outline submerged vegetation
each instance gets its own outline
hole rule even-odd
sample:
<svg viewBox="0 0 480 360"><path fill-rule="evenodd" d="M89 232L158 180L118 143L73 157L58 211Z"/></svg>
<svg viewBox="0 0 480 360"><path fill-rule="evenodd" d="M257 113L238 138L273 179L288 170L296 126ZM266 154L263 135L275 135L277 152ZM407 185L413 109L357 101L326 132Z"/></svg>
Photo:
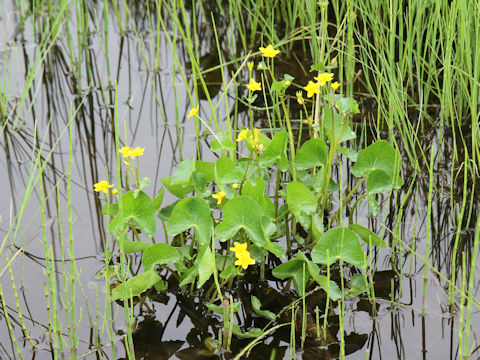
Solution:
<svg viewBox="0 0 480 360"><path fill-rule="evenodd" d="M0 261L1 340L0 358L205 358L395 358L431 357L458 359L477 358L480 300L477 295L479 230L477 180L480 145L478 138L480 42L480 4L470 0L320 1L206 1L163 0L132 3L65 0L54 2L1 0L0 27L5 35L0 42L0 117L2 186L10 190L2 199ZM436 330L448 326L448 336Z"/></svg>

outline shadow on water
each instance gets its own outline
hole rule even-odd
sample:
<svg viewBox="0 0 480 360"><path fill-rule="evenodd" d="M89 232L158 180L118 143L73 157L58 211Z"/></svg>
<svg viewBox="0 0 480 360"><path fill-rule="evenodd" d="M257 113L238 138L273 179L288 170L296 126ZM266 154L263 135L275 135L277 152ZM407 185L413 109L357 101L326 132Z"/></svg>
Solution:
<svg viewBox="0 0 480 360"><path fill-rule="evenodd" d="M192 73L181 75L165 33L152 28L159 12L169 33L175 30L167 11L153 3L133 2L117 16L113 5L107 10L96 1L84 9L86 33L77 32L78 16L72 9L70 23L46 54L29 90L25 95L25 107L19 108L28 72L39 58L35 50L42 41L40 29L47 25L45 15L28 15L24 26L13 4L7 1L7 16L0 18L0 26L6 30L5 42L0 43L1 68L10 85L0 90L2 105L2 148L0 153L1 185L1 235L5 235L16 214L23 212L16 243L8 244L10 257L23 245L26 249L12 267L19 292L19 303L28 329L37 349L33 351L23 337L15 300L6 275L1 279L7 296L7 306L20 346L34 358L53 358L48 331L49 321L45 300L45 258L41 232L40 191L35 187L26 207L22 202L32 174L32 155L46 165L42 175L46 229L44 236L52 246L57 284L63 284L61 262L66 252L61 244L68 228L68 207L71 200L76 265L81 271L76 281L84 286L76 294L76 305L83 309L83 318L80 323L78 353L90 358L110 358L107 348L94 355L95 343L108 344L107 336L86 321L88 310L102 314L106 305L96 303L103 284L95 276L102 267L104 250L119 251L107 239L106 224L100 199L92 190L98 179L115 179L114 107L116 85L118 114L126 129L121 128L120 143L139 145L148 149L141 161L143 174L152 180L153 194L161 187L160 179L171 174L180 160L196 154L195 127L185 116L191 107L186 90L193 88ZM455 359L458 345L457 313L448 308L448 284L431 270L427 279L426 316L422 316L422 298L424 262L398 243L393 250L375 250L374 257L379 267L374 276L376 303L360 298L345 301L345 353L349 359L367 358L374 359L388 358L411 359L430 358ZM461 274L461 254L465 252L468 268L472 255L475 223L479 201L478 191L464 170L466 158L460 146L455 162L447 151L435 161L431 229L427 230L429 176L424 155L431 146L446 148L453 145L452 129L448 129L440 140L437 127L424 129L418 143L419 169L405 161L402 173L405 185L398 196L383 199L381 219L368 218L366 206L355 213L358 222L383 235L390 244L395 244L394 236L384 229L397 229L397 236L423 256L425 252L425 239L431 235L430 264L446 277L452 273L453 245L458 237L456 273ZM199 289L190 293L179 287L175 277L162 274L168 283L168 292L149 291L134 307L136 325L133 335L136 357L140 359L178 359L231 358L251 342L233 335L231 351L215 355L213 341L222 329L222 318L206 308L208 297ZM251 294L260 299L263 309L282 314L275 324L288 324L292 318L292 303L298 298L286 281L280 281L267 271L267 281L259 283L257 269L252 269L231 291L231 295L247 305L235 316L243 331L268 326L268 320L255 314L249 306ZM314 291L306 299L306 336L303 352L297 352L297 359L334 359L338 357L340 340L338 308L331 305L325 313L326 301L323 291ZM210 97L220 97L223 88L216 44L210 21L198 15L198 41L199 63ZM204 11L215 18L223 62L229 62L224 74L236 72L243 50L240 40L231 45L231 25L220 15L214 1L207 1ZM283 359L291 356L291 326L284 326L270 334L252 350L251 359ZM311 61L300 43L294 43L292 55L280 57L276 72L293 74L300 85L311 79L308 72ZM186 69L192 68L185 44L177 38L174 51ZM368 139L376 130L362 121L373 116L365 110L358 122L357 133ZM302 308L298 303L294 308L295 344L300 344ZM72 199L68 199L67 177L70 140L73 146ZM14 343L1 340L0 358L15 358ZM122 354L123 321L119 318L115 323L117 353ZM2 308L0 339L10 339ZM457 226L466 188L467 213ZM246 124L245 108L239 105L239 120ZM108 19L108 31L99 31L99 22ZM326 315L328 328L317 328L316 313L322 325ZM400 220L398 210L403 196L407 197ZM473 314L473 329L480 329L479 317ZM213 158L208 147L202 146L202 156ZM140 260L132 256L132 269L139 269ZM356 95L369 108L370 98ZM204 100L208 94L201 88L198 96ZM72 140L68 134L68 124L74 127ZM21 126L5 121L19 118ZM267 125L260 114L256 123ZM208 113L207 104L201 103L201 109ZM413 190L407 195L407 189L413 182ZM167 197L164 203L172 203L173 197ZM193 16L191 6L185 14Z"/></svg>

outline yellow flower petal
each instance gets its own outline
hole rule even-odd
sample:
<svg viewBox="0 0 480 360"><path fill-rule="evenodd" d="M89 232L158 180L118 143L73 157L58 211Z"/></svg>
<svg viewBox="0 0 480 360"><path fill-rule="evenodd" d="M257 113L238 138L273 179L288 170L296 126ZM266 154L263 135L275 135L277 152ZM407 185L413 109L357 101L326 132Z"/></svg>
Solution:
<svg viewBox="0 0 480 360"><path fill-rule="evenodd" d="M340 86L340 84L336 81L330 85L333 90L336 91Z"/></svg>
<svg viewBox="0 0 480 360"><path fill-rule="evenodd" d="M304 87L304 90L307 91L307 97L309 98L316 94L320 92L318 85L318 83L315 83L311 81L309 81L307 85L307 86Z"/></svg>
<svg viewBox="0 0 480 360"><path fill-rule="evenodd" d="M199 105L197 105L197 106L191 109L187 116L187 118L189 118L196 115L198 113L199 109Z"/></svg>
<svg viewBox="0 0 480 360"><path fill-rule="evenodd" d="M244 243L234 242L234 247L230 247L230 250L234 252L236 256L237 258L238 256L238 255L247 251L247 243Z"/></svg>
<svg viewBox="0 0 480 360"><path fill-rule="evenodd" d="M261 89L261 83L257 82L252 78L247 86L248 89L253 92L254 91L260 91Z"/></svg>
<svg viewBox="0 0 480 360"><path fill-rule="evenodd" d="M217 205L219 205L223 202L222 201L226 194L224 191L221 191L217 193L212 195L213 198L217 200Z"/></svg>
<svg viewBox="0 0 480 360"><path fill-rule="evenodd" d="M105 180L99 182L94 184L94 191L97 192L104 191L102 192L107 193L109 192L109 188L113 187L115 185L109 184L109 182Z"/></svg>
<svg viewBox="0 0 480 360"><path fill-rule="evenodd" d="M313 79L317 80L320 86L323 86L327 83L325 82L329 82L333 80L333 73L322 73Z"/></svg>
<svg viewBox="0 0 480 360"><path fill-rule="evenodd" d="M274 57L280 52L279 50L275 50L271 44L269 44L266 48L260 47L259 49L264 57L269 57L273 58Z"/></svg>
<svg viewBox="0 0 480 360"><path fill-rule="evenodd" d="M249 129L250 128L246 128L246 129L240 131L240 132L236 140L238 142L239 142L245 139L248 133Z"/></svg>
<svg viewBox="0 0 480 360"><path fill-rule="evenodd" d="M244 269L247 269L248 266L251 265L255 264L255 260L251 258L250 254L248 251L244 251L244 252L238 254L238 258L235 262L235 265L239 265L240 266Z"/></svg>

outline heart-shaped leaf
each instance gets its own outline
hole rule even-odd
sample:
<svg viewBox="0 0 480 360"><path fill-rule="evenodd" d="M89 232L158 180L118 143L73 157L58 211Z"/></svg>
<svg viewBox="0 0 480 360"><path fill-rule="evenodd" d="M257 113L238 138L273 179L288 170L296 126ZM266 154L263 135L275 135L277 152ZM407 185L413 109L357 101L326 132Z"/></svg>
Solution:
<svg viewBox="0 0 480 360"><path fill-rule="evenodd" d="M217 132L216 134L216 138L211 142L210 147L213 152L217 152L226 149L235 149L236 147L235 143L232 141L231 136L227 133L229 132Z"/></svg>
<svg viewBox="0 0 480 360"><path fill-rule="evenodd" d="M245 173L229 158L225 157L221 157L217 159L215 166L215 170L218 178L217 182L224 184L236 183L240 183Z"/></svg>
<svg viewBox="0 0 480 360"><path fill-rule="evenodd" d="M196 237L201 245L205 244L210 242L210 232L213 226L213 222L209 205L205 200L195 197L188 197L190 198L183 199L178 202L173 210L171 215L168 220L166 229L169 235L174 236L183 232L191 228L194 228Z"/></svg>
<svg viewBox="0 0 480 360"><path fill-rule="evenodd" d="M167 244L163 243L158 243L150 246L143 251L142 258L142 263L145 270L150 270L154 269L155 265L159 265L170 264L175 262L181 259L179 252L173 247Z"/></svg>
<svg viewBox="0 0 480 360"><path fill-rule="evenodd" d="M174 182L172 181L172 177L170 176L171 177L166 177L161 179L162 184L165 186L170 193L178 197L178 198L182 198L186 195L194 191L194 187L193 183L191 179L188 181L178 181Z"/></svg>
<svg viewBox="0 0 480 360"><path fill-rule="evenodd" d="M350 127L348 119L345 118L342 120L342 117L337 113L333 112L331 108L325 108L324 119L323 126L324 124L324 130L331 143L332 143L338 140L339 144L346 141L355 139L356 135L354 131ZM342 125L342 121L343 121L343 128Z"/></svg>
<svg viewBox="0 0 480 360"><path fill-rule="evenodd" d="M123 251L126 253L132 253L139 252L143 251L150 246L150 244L146 242L142 241L125 241L117 240L118 243L122 242L123 247Z"/></svg>
<svg viewBox="0 0 480 360"><path fill-rule="evenodd" d="M295 160L295 164L296 168L300 170L305 169L310 169L315 167L324 166L327 160L327 147L324 141L319 138L307 140L296 154Z"/></svg>
<svg viewBox="0 0 480 360"><path fill-rule="evenodd" d="M275 210L273 202L271 201L269 197L265 192L265 182L262 177L257 176L255 179L255 184L251 184L250 182L246 182L243 187L242 191L242 195L248 196L252 198L260 205L262 209L264 214L271 218L275 217Z"/></svg>
<svg viewBox="0 0 480 360"><path fill-rule="evenodd" d="M136 198L134 196L134 191L130 191L122 195L122 208L119 208L119 212L123 210L122 217L118 216L111 221L108 227L109 232L112 232L125 230L129 223L133 221L135 224L146 236L151 237L155 234L156 228L155 208L154 208L152 200L143 192L139 192Z"/></svg>
<svg viewBox="0 0 480 360"><path fill-rule="evenodd" d="M313 262L329 266L339 260L346 262L359 268L365 268L365 255L361 247L357 235L350 229L342 227L337 227L326 232L317 243L311 254ZM327 255L327 249L328 251L328 258Z"/></svg>
<svg viewBox="0 0 480 360"><path fill-rule="evenodd" d="M401 163L401 157L398 151L393 148L387 141L377 141L366 148L359 151L357 161L351 169L352 174L357 177L368 176L367 182L367 186L373 193L386 190L389 191L393 188L398 188L402 185L402 181L399 175ZM373 179L369 179L371 175ZM388 181L386 178L388 175ZM376 171L381 170L382 172Z"/></svg>
<svg viewBox="0 0 480 360"><path fill-rule="evenodd" d="M276 316L273 312L266 310L261 310L261 303L259 299L253 295L251 297L251 301L253 309L255 312L256 313L267 318L271 320L273 320L277 317Z"/></svg>
<svg viewBox="0 0 480 360"><path fill-rule="evenodd" d="M358 273L354 275L350 281L350 289L347 291L346 296L350 298L353 298L367 291L367 284L362 274Z"/></svg>
<svg viewBox="0 0 480 360"><path fill-rule="evenodd" d="M116 287L112 290L111 299L112 301L120 299L127 299L131 297L139 295L153 286L162 279L154 270L150 270L135 276L122 283Z"/></svg>
<svg viewBox="0 0 480 360"><path fill-rule="evenodd" d="M311 215L316 211L317 205L315 198L312 193L303 183L299 182L292 182L287 185L287 201L289 209L305 229L309 229L311 224Z"/></svg>
<svg viewBox="0 0 480 360"><path fill-rule="evenodd" d="M225 204L223 211L223 220L215 229L216 234L221 241L225 241L228 239L233 237L239 230L243 229L256 246L264 247L266 240L266 236L264 233L262 225L262 209L255 200L248 196L243 195L234 198Z"/></svg>
<svg viewBox="0 0 480 360"><path fill-rule="evenodd" d="M286 150L288 140L288 136L287 132L283 130L277 133L276 133L270 144L266 149L264 153L259 157L260 166L263 168L271 166L276 163L278 168L282 171L286 171L289 165Z"/></svg>

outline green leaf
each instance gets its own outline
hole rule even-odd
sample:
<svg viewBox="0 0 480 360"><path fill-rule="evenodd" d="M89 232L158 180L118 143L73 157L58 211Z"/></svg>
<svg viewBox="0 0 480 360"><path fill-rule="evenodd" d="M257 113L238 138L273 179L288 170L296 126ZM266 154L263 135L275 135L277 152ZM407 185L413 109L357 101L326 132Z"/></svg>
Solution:
<svg viewBox="0 0 480 360"><path fill-rule="evenodd" d="M271 142L266 149L263 154L260 155L259 160L260 166L263 168L271 166L276 163L278 168L282 171L288 170L289 163L286 152L287 145L288 139L288 135L286 131L283 130L277 133L276 133Z"/></svg>
<svg viewBox="0 0 480 360"><path fill-rule="evenodd" d="M214 181L215 177L215 163L202 161L196 161L196 166L195 164L196 171L204 175L205 179L205 182L208 183Z"/></svg>
<svg viewBox="0 0 480 360"><path fill-rule="evenodd" d="M295 290L299 296L303 296L303 290L305 285L308 281L310 277L306 262L302 260L300 260L297 257L279 265L273 269L272 274L276 277L280 279L292 278ZM303 274L305 269L305 275Z"/></svg>
<svg viewBox="0 0 480 360"><path fill-rule="evenodd" d="M186 195L194 191L194 187L192 182L190 178L189 181L180 181L174 182L172 181L172 177L166 177L161 179L162 184L166 187L168 191L179 198L183 198Z"/></svg>
<svg viewBox="0 0 480 360"><path fill-rule="evenodd" d="M155 234L156 228L155 208L154 208L152 200L144 192L140 192L137 198L134 198L134 191L130 191L122 195L122 203L123 209L119 208L119 212L123 210L123 223L120 223L120 217L118 216L112 220L108 227L109 232L121 231L122 227L124 230L132 220L135 224L146 236L151 237Z"/></svg>
<svg viewBox="0 0 480 360"><path fill-rule="evenodd" d="M150 246L143 251L142 258L142 263L145 270L154 270L155 265L159 265L170 264L180 260L181 258L176 248L164 243L158 243Z"/></svg>
<svg viewBox="0 0 480 360"><path fill-rule="evenodd" d="M357 161L351 169L351 173L357 177L361 177L368 176L367 185L374 193L382 190L382 192L389 191L393 188L398 188L402 186L402 181L399 177L401 162L401 157L398 151L393 148L387 141L377 141L366 148L359 151ZM385 177L384 172L388 178L389 185ZM378 170L384 171L383 173L376 171Z"/></svg>
<svg viewBox="0 0 480 360"><path fill-rule="evenodd" d="M223 316L225 313L225 308L223 305L221 306L210 303L205 303L205 306L210 310ZM237 312L241 310L241 302L234 302L233 305L233 312ZM227 313L229 313L230 309L227 309Z"/></svg>
<svg viewBox="0 0 480 360"><path fill-rule="evenodd" d="M102 214L105 215L112 216L116 216L118 212L118 204L107 204L102 207Z"/></svg>
<svg viewBox="0 0 480 360"><path fill-rule="evenodd" d="M340 135L338 142L339 144L346 141L351 140L356 138L356 135L349 125L348 119L344 118L343 120L344 124L342 129L342 117L337 113L333 112L329 107L324 110L324 121L323 123L324 127L324 131L331 143L335 142ZM332 137L332 124L333 126L333 140Z"/></svg>
<svg viewBox="0 0 480 360"><path fill-rule="evenodd" d="M135 276L122 283L112 290L111 299L112 301L120 299L127 299L131 297L140 295L143 292L147 290L156 284L161 278L155 271L150 270Z"/></svg>
<svg viewBox="0 0 480 360"><path fill-rule="evenodd" d="M212 141L210 145L210 149L214 152L223 151L221 150L228 149L235 149L236 147L235 143L231 140L231 136L226 132L219 132L216 134L216 138Z"/></svg>
<svg viewBox="0 0 480 360"><path fill-rule="evenodd" d="M325 70L325 66L323 62L321 61L312 65L311 65L310 69L311 73L313 71L317 71L324 72Z"/></svg>
<svg viewBox="0 0 480 360"><path fill-rule="evenodd" d="M315 212L312 216L312 234L315 241L318 241L324 233L324 227L322 218L317 214Z"/></svg>
<svg viewBox="0 0 480 360"><path fill-rule="evenodd" d="M266 251L267 250L279 258L284 258L286 254L286 252L284 248L279 244L275 242L273 242L269 239L267 238L265 246Z"/></svg>
<svg viewBox="0 0 480 360"><path fill-rule="evenodd" d="M224 270L219 274L220 278L227 280L229 277L233 275L237 275L240 273L238 268L234 265L232 264L227 265Z"/></svg>
<svg viewBox="0 0 480 360"><path fill-rule="evenodd" d="M346 97L346 98L343 97L338 100L334 102L334 104L338 111L343 114L346 115L349 113L353 114L357 114L360 113L358 106L358 104L356 100L350 97Z"/></svg>
<svg viewBox="0 0 480 360"><path fill-rule="evenodd" d="M261 303L259 299L253 295L251 297L251 302L254 312L271 320L273 320L277 317L276 316L273 312L266 310L261 310Z"/></svg>
<svg viewBox="0 0 480 360"><path fill-rule="evenodd" d="M239 183L243 180L244 173L235 163L234 161L227 157L221 156L223 157L218 158L215 165L215 170L218 177L217 182L224 184L235 183Z"/></svg>
<svg viewBox="0 0 480 360"><path fill-rule="evenodd" d="M375 195L368 194L368 204L369 208L370 216L376 217L379 213L380 207L378 202L376 199Z"/></svg>
<svg viewBox="0 0 480 360"><path fill-rule="evenodd" d="M358 238L356 234L350 229L342 227L336 227L338 228L331 229L324 234L313 249L311 254L313 262L329 266L339 260L346 262L359 268L365 268L365 257ZM329 251L327 260L327 250Z"/></svg>
<svg viewBox="0 0 480 360"><path fill-rule="evenodd" d="M188 182L192 174L195 169L195 160L193 157L185 160L181 162L180 163L171 178L172 183L184 181L184 182Z"/></svg>
<svg viewBox="0 0 480 360"><path fill-rule="evenodd" d="M211 215L211 211L207 201L196 197L188 197L190 198L183 199L179 201L173 210L166 227L167 233L172 236L179 234L191 228L194 228L196 237L201 245L205 244L210 242L210 232L213 226L213 221Z"/></svg>
<svg viewBox="0 0 480 360"><path fill-rule="evenodd" d="M165 222L168 221L169 217L170 217L172 212L176 205L180 200L177 200L171 204L168 205L163 208L158 212L158 216L161 220Z"/></svg>
<svg viewBox="0 0 480 360"><path fill-rule="evenodd" d="M327 160L327 147L324 141L319 138L307 140L296 154L295 159L295 165L297 169L310 169L315 167L324 166Z"/></svg>
<svg viewBox="0 0 480 360"><path fill-rule="evenodd" d="M357 224L352 224L348 226L350 227L349 228L358 234L363 241L368 244L383 248L385 248L386 244L384 240L382 239L375 233L370 230L369 229Z"/></svg>
<svg viewBox="0 0 480 360"><path fill-rule="evenodd" d="M236 324L232 324L232 333L240 337L247 338L257 338L261 337L264 333L264 331L258 328L253 328L248 331L249 332L244 333L242 332L240 327Z"/></svg>
<svg viewBox="0 0 480 360"><path fill-rule="evenodd" d="M262 177L257 176L255 179L255 184L251 184L250 182L246 182L243 187L242 191L242 195L250 196L252 198L260 205L262 209L264 214L271 218L275 217L275 210L274 205L267 194L265 194L265 186L266 188L265 182Z"/></svg>
<svg viewBox="0 0 480 360"><path fill-rule="evenodd" d="M198 269L199 279L197 284L197 288L201 288L204 284L211 276L216 270L215 256L212 252L207 244L205 244L205 250L198 264Z"/></svg>
<svg viewBox="0 0 480 360"><path fill-rule="evenodd" d="M192 180L195 190L199 196L203 198L211 196L212 192L210 188L206 186L206 181L205 177L202 173L195 171L194 171L192 175Z"/></svg>
<svg viewBox="0 0 480 360"><path fill-rule="evenodd" d="M162 189L159 191L152 204L154 209L157 210L159 209L162 203L164 195L165 189L163 186Z"/></svg>
<svg viewBox="0 0 480 360"><path fill-rule="evenodd" d="M367 292L367 285L365 280L362 274L358 273L354 275L350 281L350 288L346 294L347 297L352 298L353 298L363 293Z"/></svg>
<svg viewBox="0 0 480 360"><path fill-rule="evenodd" d="M223 209L223 220L215 229L216 234L221 241L225 241L228 239L233 237L239 230L243 229L255 245L262 247L265 245L266 240L266 236L264 233L261 220L262 216L262 209L255 200L248 196L241 195L232 199L226 203Z"/></svg>
<svg viewBox="0 0 480 360"><path fill-rule="evenodd" d="M123 243L123 251L126 253L132 253L139 252L143 251L150 246L150 244L146 242L142 241L120 241L122 240L118 241Z"/></svg>
<svg viewBox="0 0 480 360"><path fill-rule="evenodd" d="M311 215L316 211L317 205L315 198L312 193L303 183L297 182L292 182L287 185L287 201L289 209L305 229L309 230L311 223Z"/></svg>
<svg viewBox="0 0 480 360"><path fill-rule="evenodd" d="M354 162L356 162L358 158L358 152L350 148L345 148L341 146L337 146L337 151L344 155L349 159Z"/></svg>

